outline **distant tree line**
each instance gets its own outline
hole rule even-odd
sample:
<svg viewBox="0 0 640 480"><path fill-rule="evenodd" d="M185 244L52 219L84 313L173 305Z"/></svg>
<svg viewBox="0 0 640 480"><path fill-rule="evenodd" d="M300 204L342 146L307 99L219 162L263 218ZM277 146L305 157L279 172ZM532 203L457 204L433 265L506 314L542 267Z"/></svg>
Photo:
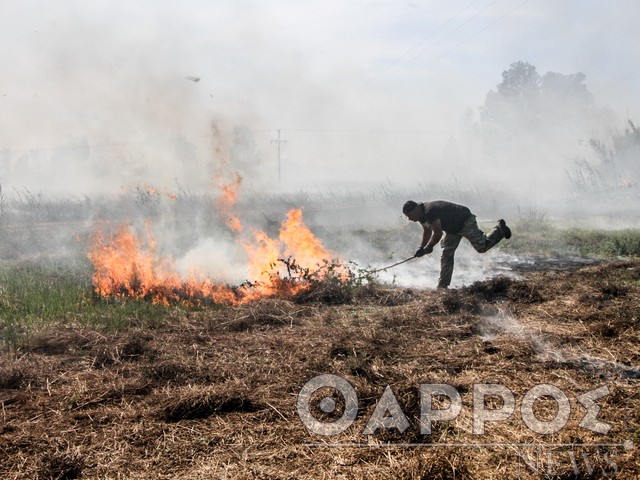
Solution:
<svg viewBox="0 0 640 480"><path fill-rule="evenodd" d="M489 91L477 117L469 115L464 119L467 143L466 156L461 152L457 152L465 166L479 172L493 172L503 180L552 188L567 184L575 192L594 192L634 186L640 182L640 133L633 122L629 120L623 133L614 133L615 117L609 109L598 106L586 83L586 77L583 73L565 74L550 72L540 76L534 65L518 60L502 73L502 80L494 90Z"/></svg>

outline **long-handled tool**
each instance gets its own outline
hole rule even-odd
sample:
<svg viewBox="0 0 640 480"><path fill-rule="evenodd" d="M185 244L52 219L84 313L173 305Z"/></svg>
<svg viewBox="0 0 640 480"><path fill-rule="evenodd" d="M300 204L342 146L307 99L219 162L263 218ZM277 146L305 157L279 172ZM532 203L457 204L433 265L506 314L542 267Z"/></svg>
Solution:
<svg viewBox="0 0 640 480"><path fill-rule="evenodd" d="M417 257L415 255L413 256L401 261L385 267L374 270L368 271L368 273L374 273L386 270L394 267L409 261Z"/></svg>

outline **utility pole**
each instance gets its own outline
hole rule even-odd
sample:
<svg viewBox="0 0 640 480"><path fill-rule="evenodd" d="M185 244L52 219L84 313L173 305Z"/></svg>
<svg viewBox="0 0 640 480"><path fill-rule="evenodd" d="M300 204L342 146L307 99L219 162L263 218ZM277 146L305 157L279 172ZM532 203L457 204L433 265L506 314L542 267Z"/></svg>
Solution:
<svg viewBox="0 0 640 480"><path fill-rule="evenodd" d="M281 140L281 129L277 129L277 139L271 141L272 145L273 143L277 144L278 164L278 180L280 186L281 184L281 144L283 143L287 143L287 140Z"/></svg>

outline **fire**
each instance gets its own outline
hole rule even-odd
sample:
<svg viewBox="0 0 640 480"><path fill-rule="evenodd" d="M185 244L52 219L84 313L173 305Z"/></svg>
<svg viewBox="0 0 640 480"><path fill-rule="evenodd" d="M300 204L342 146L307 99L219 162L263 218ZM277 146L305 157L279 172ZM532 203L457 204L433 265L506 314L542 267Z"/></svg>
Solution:
<svg viewBox="0 0 640 480"><path fill-rule="evenodd" d="M312 272L320 279L329 274L324 267L333 261L332 254L323 246L321 242L303 222L301 208L288 211L286 220L281 224L278 240L270 238L264 231L254 231L252 242L243 242L242 244L248 256L249 262L249 274L255 282L254 289L249 296L253 299L276 294L283 294L292 295L308 287L304 279L299 278L297 282L287 282L283 280L291 273L285 265L278 260L286 258L291 259L300 271ZM339 266L338 277L344 280L347 269Z"/></svg>
<svg viewBox="0 0 640 480"><path fill-rule="evenodd" d="M102 231L98 231L93 238L93 243L88 256L95 269L91 279L96 293L104 297L129 297L143 299L150 299L155 303L167 305L180 302L193 303L200 303L205 299L216 299L223 302L234 301L235 295L228 286L215 284L207 279L198 279L196 274L192 273L184 282L176 272L172 258L159 256L156 251L156 241L151 230L151 223L147 221L144 241L138 237L129 225L121 225L114 233L107 235Z"/></svg>
<svg viewBox="0 0 640 480"><path fill-rule="evenodd" d="M268 284L268 280L269 274L273 272L274 266L280 257L280 247L277 241L269 237L265 232L258 230L253 233L253 242L246 242L242 244L248 256L248 269L250 277L253 281Z"/></svg>
<svg viewBox="0 0 640 480"><path fill-rule="evenodd" d="M238 233L242 231L242 224L238 217L232 212L233 208L237 202L238 192L241 186L243 178L237 171L234 177L230 182L219 184L220 193L216 200L216 206L223 218L226 224L232 232Z"/></svg>
<svg viewBox="0 0 640 480"><path fill-rule="evenodd" d="M114 234L107 236L102 231L98 231L93 238L93 244L88 256L95 268L92 280L96 293L106 297L113 296L128 296L138 298L146 297L160 288L169 291L180 284L179 279L172 274L167 261L161 258L156 258L155 249L156 243L151 231L151 223L146 223L146 242L136 236L129 225L121 225ZM165 303L163 295L154 297L154 301Z"/></svg>
<svg viewBox="0 0 640 480"><path fill-rule="evenodd" d="M174 259L158 255L151 225L147 222L145 235L142 239L127 225L121 226L109 235L100 230L94 235L88 256L95 269L92 280L96 293L107 298L129 297L148 299L165 305L178 303L199 304L210 302L217 303L238 304L273 295L290 296L310 286L310 279L323 279L326 275L335 274L342 280L349 271L345 268L328 269L327 265L333 261L333 256L303 222L301 209L291 210L282 224L278 238L270 238L265 232L258 230L247 232L235 211L243 178L238 172L230 173L228 169L231 159L224 135L214 126L214 135L217 166L212 179L212 184L218 192L214 205L221 219L233 234L246 253L249 282L234 288L222 283L215 282L199 272L193 271L185 279L177 272ZM147 184L144 191L150 195L165 194Z"/></svg>
<svg viewBox="0 0 640 480"><path fill-rule="evenodd" d="M261 230L254 231L252 237L239 240L247 255L250 283L234 289L225 284L217 283L196 272L192 272L185 280L177 272L173 258L158 255L151 224L147 221L144 238L140 238L129 225L122 225L110 236L99 230L94 236L88 256L95 269L92 280L96 293L107 298L121 298L128 297L151 300L156 303L167 305L179 303L195 305L208 302L212 303L239 304L274 295L291 296L310 286L303 278L287 279L284 264L279 260L285 257L292 258L297 266L306 271L316 272L319 279L328 273L322 270L322 265L333 260L331 254L303 222L301 209L290 210L282 224L278 239L271 238Z"/></svg>
<svg viewBox="0 0 640 480"><path fill-rule="evenodd" d="M302 221L302 209L295 209L288 212L286 221L282 225L279 236L280 240L286 247L285 254L287 256L293 257L300 266L304 268L316 269L323 260L331 260L331 254L324 247L320 241Z"/></svg>

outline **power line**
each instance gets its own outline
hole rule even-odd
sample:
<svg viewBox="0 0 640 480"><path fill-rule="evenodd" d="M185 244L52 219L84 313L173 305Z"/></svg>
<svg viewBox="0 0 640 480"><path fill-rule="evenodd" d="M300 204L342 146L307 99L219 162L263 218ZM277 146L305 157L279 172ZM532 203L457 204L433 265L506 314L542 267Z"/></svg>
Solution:
<svg viewBox="0 0 640 480"><path fill-rule="evenodd" d="M410 77L424 70L453 51L493 26L529 2L529 0L524 0L523 2L497 19L464 40L460 42L453 47L434 59L429 63L409 73L393 84L386 90L388 92L400 83Z"/></svg>
<svg viewBox="0 0 640 480"><path fill-rule="evenodd" d="M379 78L384 75L385 72L399 63L405 57L410 54L427 41L433 37L441 30L459 16L471 6L479 0L472 0L471 2L456 14L419 42L406 52L385 67L379 72L371 78L364 83L363 86L367 86L373 83Z"/></svg>
<svg viewBox="0 0 640 480"><path fill-rule="evenodd" d="M416 55L401 64L394 70L398 70L403 67L406 67L411 64L415 61L420 57L428 52L441 43L446 39L472 21L500 0L494 0L475 14L442 37L436 42L432 44L427 48L422 50ZM470 4L461 11L461 12L453 18L457 18L462 12L468 8L471 4ZM475 1L471 3L475 3Z"/></svg>
<svg viewBox="0 0 640 480"><path fill-rule="evenodd" d="M433 134L451 133L453 130L372 130L350 129L324 129L302 128L281 128L280 131L301 132L324 133L337 133L360 134Z"/></svg>

